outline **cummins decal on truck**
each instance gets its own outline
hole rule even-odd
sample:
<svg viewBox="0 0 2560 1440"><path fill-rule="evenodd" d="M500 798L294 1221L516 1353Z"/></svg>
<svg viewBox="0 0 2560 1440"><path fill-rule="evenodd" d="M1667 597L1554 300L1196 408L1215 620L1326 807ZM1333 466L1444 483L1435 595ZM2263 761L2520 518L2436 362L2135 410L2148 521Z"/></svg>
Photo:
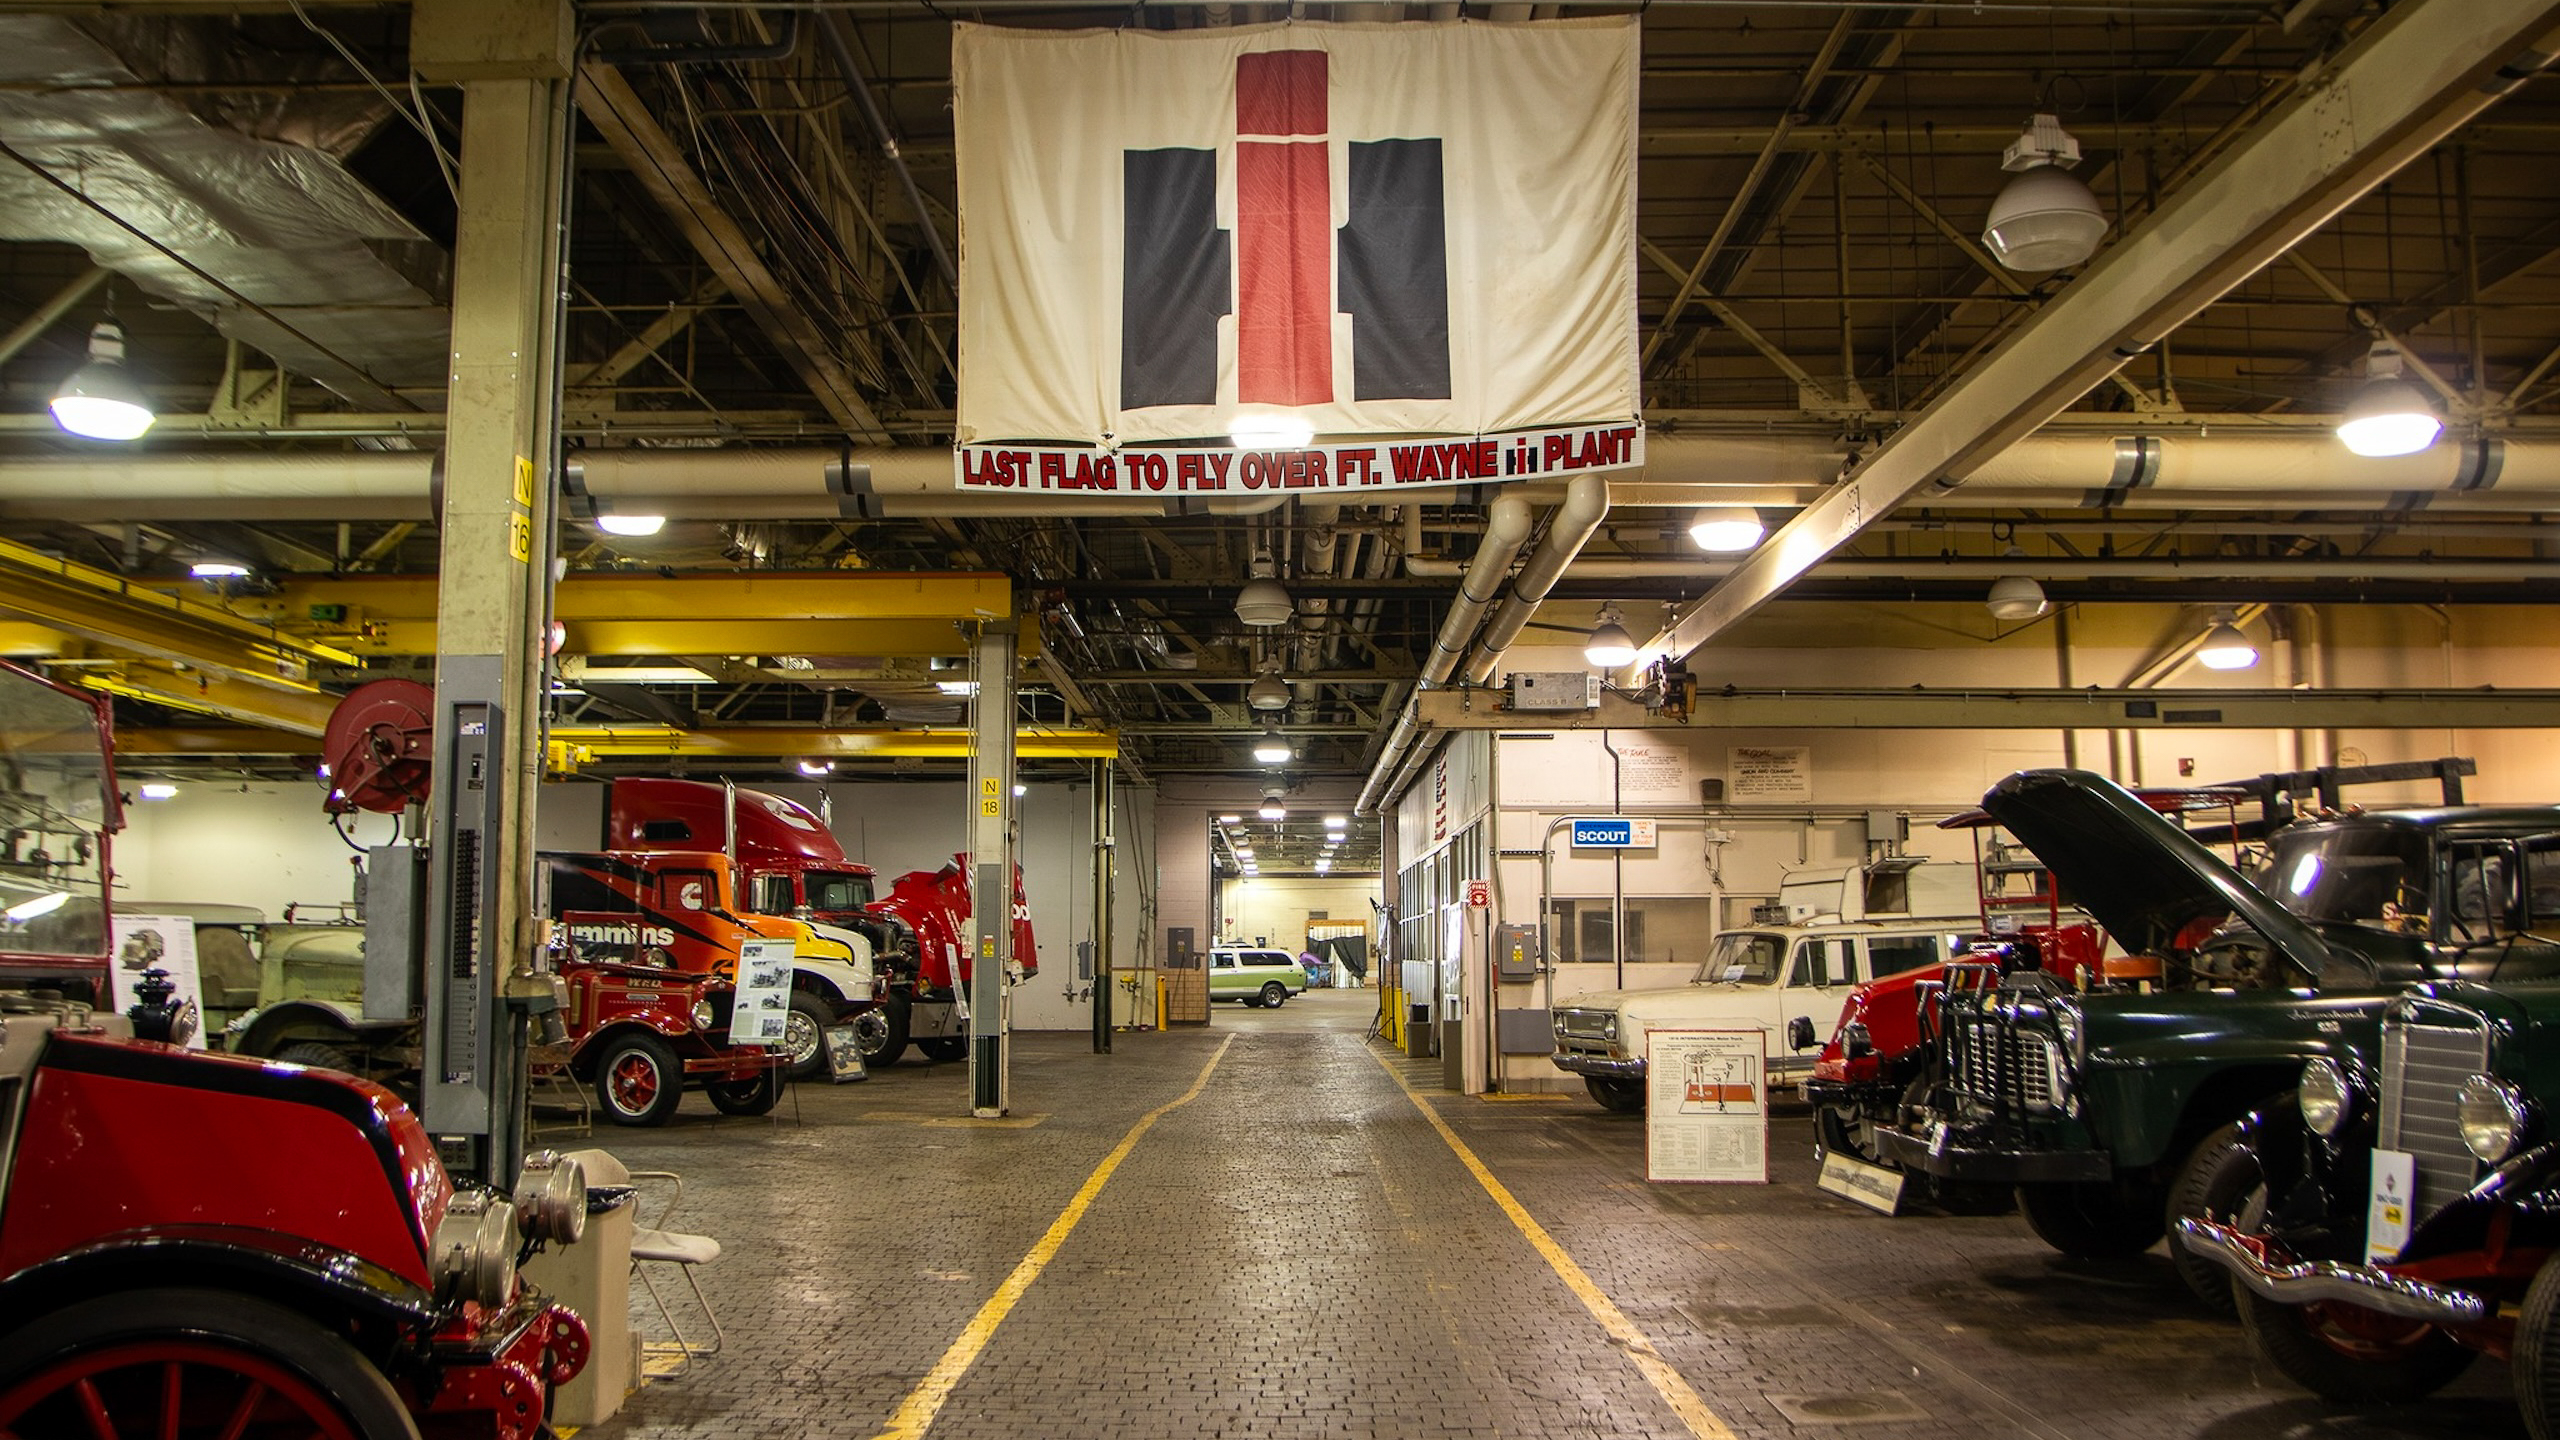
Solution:
<svg viewBox="0 0 2560 1440"><path fill-rule="evenodd" d="M738 786L682 779L626 778L611 781L604 846L613 851L718 849L733 857L741 900L754 913L789 916L855 931L871 941L882 1003L855 1019L868 1066L890 1065L912 1041L930 1059L958 1059L967 1053L965 990L971 971L962 936L971 911L969 868L962 857L934 872L914 871L897 878L886 897L875 894L873 868L847 856L824 817L785 797ZM1014 878L1011 970L1017 981L1037 972L1036 946L1018 866Z"/></svg>

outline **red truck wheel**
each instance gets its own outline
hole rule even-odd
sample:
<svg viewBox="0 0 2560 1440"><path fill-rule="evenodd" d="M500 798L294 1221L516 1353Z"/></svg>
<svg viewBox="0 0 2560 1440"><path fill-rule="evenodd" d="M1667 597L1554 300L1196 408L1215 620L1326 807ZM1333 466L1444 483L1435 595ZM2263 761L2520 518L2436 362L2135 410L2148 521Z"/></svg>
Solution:
<svg viewBox="0 0 2560 1440"><path fill-rule="evenodd" d="M17 1435L142 1434L199 1440L220 1436L315 1436L327 1440L417 1440L418 1430L386 1379L347 1344L294 1311L235 1292L173 1289L106 1295L45 1316L0 1341L0 1432Z"/></svg>
<svg viewBox="0 0 2560 1440"><path fill-rule="evenodd" d="M608 1043L595 1071L595 1086L600 1103L610 1121L627 1126L655 1126L664 1124L680 1105L684 1071L670 1047L652 1033L632 1030Z"/></svg>

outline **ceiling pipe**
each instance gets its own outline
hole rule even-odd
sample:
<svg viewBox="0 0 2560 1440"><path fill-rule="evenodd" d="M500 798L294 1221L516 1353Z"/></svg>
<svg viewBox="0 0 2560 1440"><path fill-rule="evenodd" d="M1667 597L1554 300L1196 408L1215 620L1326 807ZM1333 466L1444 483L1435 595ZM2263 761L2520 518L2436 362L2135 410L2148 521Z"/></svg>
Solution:
<svg viewBox="0 0 2560 1440"><path fill-rule="evenodd" d="M1546 534L1513 582L1510 595L1488 621L1462 674L1466 684L1480 684L1490 677L1500 657L1520 633L1554 585L1607 516L1610 506L1610 485L1602 475L1577 476L1571 483L1566 500L1552 512Z"/></svg>
<svg viewBox="0 0 2560 1440"><path fill-rule="evenodd" d="M1435 688L1447 682L1467 650L1498 589L1531 531L1531 513L1526 501L1507 493L1493 502L1484 534L1467 568L1457 596L1434 639L1432 651L1423 666L1415 689ZM1409 696L1355 804L1355 814L1374 814L1385 782L1399 768L1420 731L1416 706Z"/></svg>
<svg viewBox="0 0 2560 1440"><path fill-rule="evenodd" d="M2551 561L2415 557L2329 557L2286 559L2189 554L2184 557L2130 557L2095 559L2045 556L1866 559L1828 559L1807 575L1833 581L1892 581L1997 580L2011 575L2062 583L2138 579L2175 579L2233 581L2344 578L2418 580L2550 580L2560 571ZM1711 581L1735 569L1740 560L1585 557L1577 559L1558 578L1571 581L1681 579ZM1439 572L1417 567L1408 573L1428 578Z"/></svg>

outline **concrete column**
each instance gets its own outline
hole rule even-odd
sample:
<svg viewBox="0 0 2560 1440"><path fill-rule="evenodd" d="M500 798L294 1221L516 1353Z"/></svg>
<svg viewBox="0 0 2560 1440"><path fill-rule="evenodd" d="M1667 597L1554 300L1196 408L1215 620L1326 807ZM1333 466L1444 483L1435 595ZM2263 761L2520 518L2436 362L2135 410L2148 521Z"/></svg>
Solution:
<svg viewBox="0 0 2560 1440"><path fill-rule="evenodd" d="M430 898L424 1121L468 1174L510 1185L520 1160L525 1010L504 1003L510 980L533 965L533 803L542 755L542 630L548 625L552 515L558 450L556 398L559 275L566 183L568 9L554 0L420 0L414 19L413 61L428 79L462 81L464 96L438 595L436 823Z"/></svg>
<svg viewBox="0 0 2560 1440"><path fill-rule="evenodd" d="M1105 1054L1112 1052L1113 1008L1111 955L1116 843L1114 819L1115 776L1113 763L1106 760L1096 764L1093 803L1093 930L1092 941L1093 971L1089 998L1092 1006L1092 1041L1094 1053Z"/></svg>
<svg viewBox="0 0 2560 1440"><path fill-rule="evenodd" d="M978 687L972 703L970 858L975 878L969 946L973 959L969 982L972 1112L978 1118L998 1118L1008 1111L1006 1038L1013 886L1012 787L1015 773L1016 627L1009 622L983 627L973 645L973 673Z"/></svg>

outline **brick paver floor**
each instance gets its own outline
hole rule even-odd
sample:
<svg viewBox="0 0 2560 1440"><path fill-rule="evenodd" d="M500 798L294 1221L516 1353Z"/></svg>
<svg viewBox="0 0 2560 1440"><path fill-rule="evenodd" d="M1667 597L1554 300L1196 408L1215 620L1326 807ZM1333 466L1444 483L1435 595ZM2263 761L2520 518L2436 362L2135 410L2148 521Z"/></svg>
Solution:
<svg viewBox="0 0 2560 1440"><path fill-rule="evenodd" d="M1583 1437L1712 1435L1718 1422L1742 1438L2139 1437L2522 1437L2503 1365L2487 1361L2425 1407L2358 1413L2324 1406L2253 1363L2237 1327L2189 1302L2160 1252L2117 1265L2074 1264L2043 1247L2017 1217L1884 1219L1814 1191L1807 1118L1783 1111L1774 1122L1769 1186L1648 1185L1641 1118L1606 1114L1580 1097L1486 1102L1438 1090L1438 1061L1416 1064L1364 1036L1375 992L1313 992L1277 1012L1218 1006L1209 1028L1119 1036L1109 1057L1067 1033L1015 1037L1009 1121L970 1123L965 1066L908 1061L856 1086L802 1086L772 1123L720 1118L696 1095L666 1129L600 1135L631 1167L681 1170L687 1194L673 1225L719 1237L726 1254L702 1276L728 1334L728 1352L642 1392L591 1437L863 1437L881 1432L1136 1122L1183 1095L1219 1055L1202 1091L1149 1128L954 1384L925 1432L936 1437ZM1402 1076L1641 1334L1611 1335L1497 1206L1414 1104ZM1702 1432L1682 1419L1639 1362L1647 1348L1714 1411Z"/></svg>

